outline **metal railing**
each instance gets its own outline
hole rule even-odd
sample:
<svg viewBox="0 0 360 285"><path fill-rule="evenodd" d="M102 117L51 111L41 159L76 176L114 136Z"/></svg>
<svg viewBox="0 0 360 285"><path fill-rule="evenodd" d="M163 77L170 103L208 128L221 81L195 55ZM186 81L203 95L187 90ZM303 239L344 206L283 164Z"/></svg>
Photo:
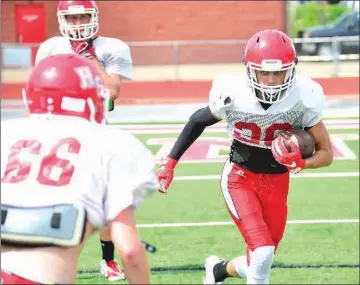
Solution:
<svg viewBox="0 0 360 285"><path fill-rule="evenodd" d="M175 66L194 64L227 64L242 63L246 40L209 40L207 41L160 41L128 42L131 50L134 66L170 65ZM348 60L359 61L359 36L352 36L350 37L305 38L298 38L294 39L295 46L299 56L299 60L303 62L318 62L323 61L332 62L333 72L334 75L338 74L340 68L341 62ZM37 44L1 43L1 68L30 68L33 63L34 53L39 45Z"/></svg>

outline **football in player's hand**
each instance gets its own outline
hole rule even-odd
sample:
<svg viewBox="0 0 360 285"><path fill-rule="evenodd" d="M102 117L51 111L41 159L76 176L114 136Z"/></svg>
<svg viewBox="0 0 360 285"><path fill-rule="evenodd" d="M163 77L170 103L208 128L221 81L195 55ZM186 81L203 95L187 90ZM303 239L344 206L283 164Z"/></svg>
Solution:
<svg viewBox="0 0 360 285"><path fill-rule="evenodd" d="M314 152L315 148L315 142L313 137L308 131L300 129L290 129L279 132L279 134L284 138L285 146L290 152L290 148L287 143L287 142L292 141L298 146L304 160L305 159L311 157Z"/></svg>

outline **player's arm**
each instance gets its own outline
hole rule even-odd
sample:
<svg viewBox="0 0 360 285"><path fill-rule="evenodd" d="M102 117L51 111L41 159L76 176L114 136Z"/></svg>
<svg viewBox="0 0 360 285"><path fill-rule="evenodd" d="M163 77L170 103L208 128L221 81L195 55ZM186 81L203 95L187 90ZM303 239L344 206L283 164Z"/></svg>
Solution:
<svg viewBox="0 0 360 285"><path fill-rule="evenodd" d="M303 102L306 109L303 119L303 128L309 132L313 136L315 143L315 152L310 158L302 159L301 153L298 147L293 142L289 142L289 144L291 151L287 150L280 141L281 136L273 140L272 151L275 158L278 162L286 165L289 171L296 174L305 168L316 168L325 167L331 164L333 160L333 154L329 135L325 126L322 120L322 113L325 100L322 87L318 83L312 82L310 88L304 96Z"/></svg>
<svg viewBox="0 0 360 285"><path fill-rule="evenodd" d="M163 193L167 193L169 187L172 181L174 173L174 170L179 160L184 153L195 141L203 132L205 128L214 124L222 120L212 113L208 105L207 107L198 110L192 115L180 134L173 147L169 155L163 159L157 171L157 176L160 183L159 192Z"/></svg>
<svg viewBox="0 0 360 285"><path fill-rule="evenodd" d="M119 74L111 73L107 73L98 60L95 57L91 58L91 59L97 68L100 73L103 80L104 87L108 88L110 91L110 99L113 100L117 99L119 97L121 85L121 77Z"/></svg>
<svg viewBox="0 0 360 285"><path fill-rule="evenodd" d="M98 61L96 63L102 75L104 82L105 86L110 89L110 102L109 111L112 111L114 107L114 101L119 97L122 86L123 80L132 80L132 61L131 52L129 46L123 42L119 41L114 41L114 45L112 47L112 51L107 62L105 69L104 70Z"/></svg>
<svg viewBox="0 0 360 285"><path fill-rule="evenodd" d="M114 136L109 138L109 151L113 150L107 164L107 190L104 199L104 207L112 239L115 246L122 261L126 276L130 284L149 284L150 280L150 271L147 257L145 249L141 242L138 231L136 227L135 210L144 200L147 195L156 191L158 187L158 182L154 171L155 163L155 159L148 149L136 139L132 137L121 137L118 139L119 134L116 132Z"/></svg>
<svg viewBox="0 0 360 285"><path fill-rule="evenodd" d="M144 247L142 244L136 227L135 210L133 206L129 206L121 211L114 220L110 222L109 227L111 233L112 239L121 259L127 278L130 284L150 284L150 271L146 252ZM120 186L118 191L121 191Z"/></svg>
<svg viewBox="0 0 360 285"><path fill-rule="evenodd" d="M222 120L216 117L210 109L208 105L207 107L197 110L189 119L179 136L169 155L169 157L173 159L178 161L184 153L195 141L203 132L205 128L214 124Z"/></svg>
<svg viewBox="0 0 360 285"><path fill-rule="evenodd" d="M315 143L315 151L313 155L309 158L305 159L305 168L316 168L325 167L331 164L333 160L333 154L329 135L327 130L322 120L322 115L325 104L325 98L324 94L323 89L319 83L313 82L310 94L311 96L305 97L311 100L304 100L305 104L308 108L304 115L303 122L303 127L313 136Z"/></svg>
<svg viewBox="0 0 360 285"><path fill-rule="evenodd" d="M333 160L333 155L330 138L329 134L322 120L321 120L307 131L313 136L315 143L315 153L309 158L305 159L305 168L317 168L329 166Z"/></svg>
<svg viewBox="0 0 360 285"><path fill-rule="evenodd" d="M177 139L169 155L163 159L156 173L160 183L159 192L162 193L167 193L169 187L173 179L174 174L174 170L179 160L184 153L203 132L206 127L216 124L225 117L225 111L226 107L230 106L232 102L230 98L222 93L222 86L216 78L213 82L209 97L209 105L206 107L198 110L192 115Z"/></svg>
<svg viewBox="0 0 360 285"><path fill-rule="evenodd" d="M74 52L83 55L93 62L95 66L98 70L102 77L104 86L110 90L110 100L109 111L112 111L114 107L114 100L119 97L121 86L122 81L124 78L131 79L132 67L132 63L130 51L129 47L124 43L115 39L113 39L107 43L108 53L108 57L106 61L105 67L98 61L93 43L93 40L87 41L74 41L70 43Z"/></svg>

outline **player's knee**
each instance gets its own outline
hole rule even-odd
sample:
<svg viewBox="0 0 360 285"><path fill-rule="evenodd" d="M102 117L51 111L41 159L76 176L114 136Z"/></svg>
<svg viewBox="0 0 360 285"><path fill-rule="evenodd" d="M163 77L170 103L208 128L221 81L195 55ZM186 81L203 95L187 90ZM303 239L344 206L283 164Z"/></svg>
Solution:
<svg viewBox="0 0 360 285"><path fill-rule="evenodd" d="M251 253L251 259L250 264L249 273L253 278L258 279L266 279L269 277L269 273L274 259L274 255L275 247L273 246L262 246L257 248L252 252Z"/></svg>

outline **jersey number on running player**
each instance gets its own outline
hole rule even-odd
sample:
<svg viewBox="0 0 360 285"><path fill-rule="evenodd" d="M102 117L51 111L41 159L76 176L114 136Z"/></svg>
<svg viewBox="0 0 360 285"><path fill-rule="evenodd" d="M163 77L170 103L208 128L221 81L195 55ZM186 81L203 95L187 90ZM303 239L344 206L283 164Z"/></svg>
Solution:
<svg viewBox="0 0 360 285"><path fill-rule="evenodd" d="M267 127L264 133L262 133L262 128L254 122L242 122L240 121L235 124L234 138L242 142L249 143L257 145L264 145L270 147L274 138L275 132L278 131L285 130L291 128L291 125L288 123L275 123Z"/></svg>

